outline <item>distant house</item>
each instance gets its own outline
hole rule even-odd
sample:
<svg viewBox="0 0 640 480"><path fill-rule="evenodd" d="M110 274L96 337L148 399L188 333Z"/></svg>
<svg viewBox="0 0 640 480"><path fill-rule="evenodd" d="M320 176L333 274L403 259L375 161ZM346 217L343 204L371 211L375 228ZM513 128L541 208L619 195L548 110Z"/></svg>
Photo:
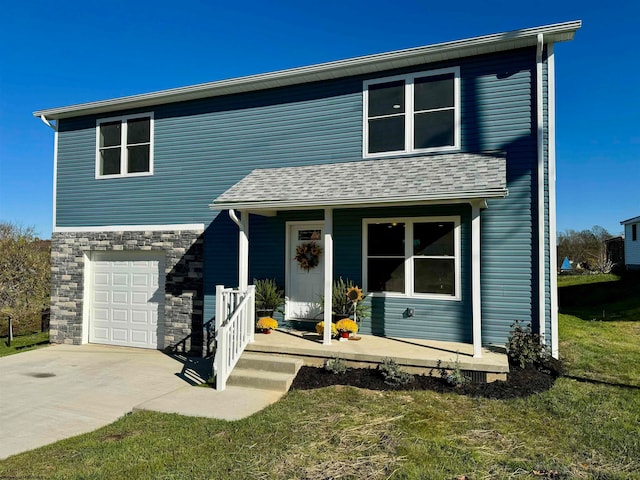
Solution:
<svg viewBox="0 0 640 480"><path fill-rule="evenodd" d="M625 249L624 242L624 236L617 236L608 239L604 241L606 255L606 259L612 263L614 268L623 268L625 263L624 256Z"/></svg>
<svg viewBox="0 0 640 480"><path fill-rule="evenodd" d="M347 277L368 291L371 316L361 334L473 344L473 355L480 358L483 346L506 343L514 319L528 322L558 354L556 285L554 43L572 40L581 23L574 21L194 86L35 112L50 127L55 122L55 166L51 340L55 343L95 343L165 349L181 344L196 355L204 351L203 324L214 319L221 327L230 323L224 291L215 286L238 286L244 298L251 298L250 279L273 278L286 289L286 319L325 319L324 343L330 344L331 280ZM318 317L312 308L324 297L324 316ZM313 252L301 262L299 249Z"/></svg>
<svg viewBox="0 0 640 480"><path fill-rule="evenodd" d="M640 216L628 219L621 222L625 229L624 239L625 237L624 247L626 268L630 270L640 270L640 241L638 237L638 233L640 222Z"/></svg>

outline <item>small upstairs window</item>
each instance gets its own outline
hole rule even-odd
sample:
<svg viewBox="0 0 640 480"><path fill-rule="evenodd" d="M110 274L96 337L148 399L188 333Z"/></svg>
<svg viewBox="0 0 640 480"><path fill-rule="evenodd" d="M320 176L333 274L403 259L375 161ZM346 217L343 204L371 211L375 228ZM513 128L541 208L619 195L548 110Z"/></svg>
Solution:
<svg viewBox="0 0 640 480"><path fill-rule="evenodd" d="M364 81L364 157L380 156L405 153L456 150L460 145L460 112L459 67L386 78Z"/></svg>
<svg viewBox="0 0 640 480"><path fill-rule="evenodd" d="M149 113L97 120L96 133L97 137L96 156L96 178L108 178L149 175L153 174L153 115Z"/></svg>
<svg viewBox="0 0 640 480"><path fill-rule="evenodd" d="M631 227L632 237L632 241L637 241L637 224L632 224Z"/></svg>

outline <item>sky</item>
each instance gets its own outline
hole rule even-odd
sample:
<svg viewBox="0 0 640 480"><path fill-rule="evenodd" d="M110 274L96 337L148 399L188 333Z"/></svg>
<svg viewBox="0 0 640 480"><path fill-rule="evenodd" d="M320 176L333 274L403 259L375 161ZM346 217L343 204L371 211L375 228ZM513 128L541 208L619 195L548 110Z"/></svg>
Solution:
<svg viewBox="0 0 640 480"><path fill-rule="evenodd" d="M640 215L640 51L640 2L622 1L468 1L444 2L404 0L334 1L309 2L291 1L217 1L111 0L107 2L78 1L2 0L0 12L0 220L34 228L40 238L50 238L52 230L53 131L31 114L37 110L106 99L337 60L530 27L581 19L584 23L573 41L556 44L557 231L588 229L598 224L614 235L623 231L620 221Z"/></svg>

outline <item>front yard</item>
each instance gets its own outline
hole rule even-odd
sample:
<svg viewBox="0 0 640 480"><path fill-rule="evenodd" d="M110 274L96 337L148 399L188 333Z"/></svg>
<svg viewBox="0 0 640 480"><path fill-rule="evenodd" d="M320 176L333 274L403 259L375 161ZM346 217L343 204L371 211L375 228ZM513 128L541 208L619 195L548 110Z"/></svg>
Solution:
<svg viewBox="0 0 640 480"><path fill-rule="evenodd" d="M560 319L561 351L566 360L568 376L559 378L549 391L519 399L495 400L426 391L374 391L343 386L290 392L284 399L250 418L234 422L143 412L131 414L100 430L0 461L0 478L108 479L119 478L190 479L276 479L285 478L308 479L457 479L550 479L565 478L640 479L640 359L638 321L594 321L564 314ZM10 432L5 432L4 441L10 441Z"/></svg>

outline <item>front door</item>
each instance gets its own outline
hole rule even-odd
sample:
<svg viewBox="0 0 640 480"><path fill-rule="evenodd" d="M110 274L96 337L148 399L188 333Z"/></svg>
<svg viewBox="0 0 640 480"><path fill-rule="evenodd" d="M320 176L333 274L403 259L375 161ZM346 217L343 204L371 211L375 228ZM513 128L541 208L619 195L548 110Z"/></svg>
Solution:
<svg viewBox="0 0 640 480"><path fill-rule="evenodd" d="M322 222L291 222L287 224L288 246L288 264L286 284L286 294L288 298L286 306L286 318L312 319L321 318L322 308L321 302L324 288L324 260L325 256L323 236L324 232L324 226ZM310 268L305 268L305 261L299 262L296 258L297 253L302 250L312 250L314 246L319 248L319 255L308 254L309 260L307 264Z"/></svg>

